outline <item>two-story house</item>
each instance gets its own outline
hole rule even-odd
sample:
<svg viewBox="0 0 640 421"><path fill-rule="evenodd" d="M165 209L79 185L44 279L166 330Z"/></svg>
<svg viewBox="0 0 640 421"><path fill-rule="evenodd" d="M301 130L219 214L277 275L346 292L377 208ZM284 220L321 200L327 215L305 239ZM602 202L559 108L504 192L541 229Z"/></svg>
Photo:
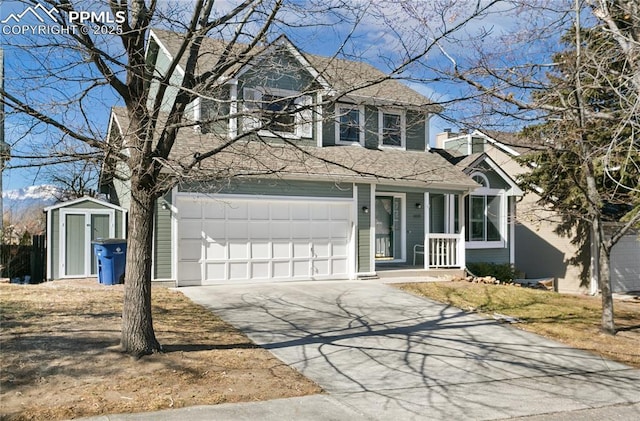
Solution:
<svg viewBox="0 0 640 421"><path fill-rule="evenodd" d="M222 87L204 94L189 107L188 118L194 123L181 129L167 165L167 177L175 176L172 169L218 147L218 152L201 162L158 202L154 231L154 280L172 282L179 286L245 281L344 279L373 276L387 264L419 265L424 269L465 267L465 238L464 197L479 184L429 148L429 119L437 109L429 99L366 63L303 53L285 37L280 37L246 61L229 70ZM180 34L153 29L148 46L149 63L162 75L181 43ZM109 130L109 137L127 142L128 124L125 109L113 109ZM215 64L221 42L205 38L201 50L200 72ZM111 201L128 209L127 183L106 177L109 182ZM178 86L184 71L179 66L173 74L173 85Z"/></svg>

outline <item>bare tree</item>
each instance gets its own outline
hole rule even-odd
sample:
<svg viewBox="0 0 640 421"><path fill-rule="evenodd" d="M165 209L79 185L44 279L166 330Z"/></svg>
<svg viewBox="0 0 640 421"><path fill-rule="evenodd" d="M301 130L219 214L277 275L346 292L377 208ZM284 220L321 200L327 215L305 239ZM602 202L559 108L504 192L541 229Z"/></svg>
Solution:
<svg viewBox="0 0 640 421"><path fill-rule="evenodd" d="M637 2L621 0L583 1L568 2L510 2L522 18L521 25L497 35L481 30L475 40L466 40L474 47L472 57L451 50L450 46L441 44L443 56L449 61L449 66L428 69L448 80L458 82L470 89L468 95L475 100L477 113L467 117L479 127L491 127L492 122L499 127L506 122L518 129L531 125L524 133L539 158L525 157L525 166L536 160L532 175L524 179L526 185L541 195L542 204L557 211L566 218L565 232L580 235L587 233L592 255L592 272L598 280L603 302L602 331L615 334L612 296L609 275L609 260L611 249L626 232L640 221L639 169L640 143L638 139L639 127L640 33L640 19ZM607 218L608 204L615 204L624 216L611 232L605 233L604 222ZM581 224L586 224L587 229L572 230Z"/></svg>

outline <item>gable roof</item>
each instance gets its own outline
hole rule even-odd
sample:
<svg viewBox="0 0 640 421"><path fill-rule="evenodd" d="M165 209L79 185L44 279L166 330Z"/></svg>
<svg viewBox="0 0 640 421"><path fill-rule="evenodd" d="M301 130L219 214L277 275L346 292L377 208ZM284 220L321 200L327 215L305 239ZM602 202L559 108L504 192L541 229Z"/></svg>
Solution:
<svg viewBox="0 0 640 421"><path fill-rule="evenodd" d="M425 108L429 111L434 111L440 108L432 103L430 99L397 80L393 79L380 70L364 62L330 57L326 57L304 53L296 47L284 36L280 36L277 40L267 46L257 46L247 55L241 54L247 49L247 44L236 44L232 50L231 54L236 54L237 64L232 67L224 74L229 77L233 77L252 61L267 51L271 46L279 44L284 46L292 52L303 68L306 68L321 85L328 84L332 90L329 94L343 96L345 100L358 103L365 102L380 105ZM199 59L197 65L197 72L201 73L215 67L218 60L226 45L222 40L205 37L201 46ZM160 29L151 29L151 36L158 44L163 51L171 57L175 57L183 41L183 34ZM184 68L186 61L184 56L179 63Z"/></svg>
<svg viewBox="0 0 640 421"><path fill-rule="evenodd" d="M70 206L85 202L88 202L96 204L112 209L120 211L127 212L126 209L111 203L88 196L77 198L72 200L58 203L44 208L43 211L48 212L53 210Z"/></svg>
<svg viewBox="0 0 640 421"><path fill-rule="evenodd" d="M449 154L448 151L440 149L434 149L434 151L453 164L467 175L471 175L478 166L482 163L486 163L509 187L507 194L511 196L521 196L524 194L516 182L487 154L483 152L477 153L462 157Z"/></svg>
<svg viewBox="0 0 640 421"><path fill-rule="evenodd" d="M242 176L283 177L329 181L370 182L381 182L388 184L408 185L465 191L475 189L478 185L465 174L436 153L420 151L373 150L358 146L336 146L321 148L306 146L299 146L289 143L276 144L263 142L258 136L233 142L213 156L204 160L189 173L189 179L203 180L220 179ZM187 128L178 131L177 138L168 160L164 163L167 173L182 174L184 167L191 164L195 155L223 146L229 140L212 134L206 134ZM129 125L126 109L114 107L113 112L118 127L126 129Z"/></svg>

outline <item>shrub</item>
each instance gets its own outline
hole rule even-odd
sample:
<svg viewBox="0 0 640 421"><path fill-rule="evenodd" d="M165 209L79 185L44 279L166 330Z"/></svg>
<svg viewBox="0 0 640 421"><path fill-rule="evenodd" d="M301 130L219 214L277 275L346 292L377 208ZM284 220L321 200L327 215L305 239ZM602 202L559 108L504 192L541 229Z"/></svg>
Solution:
<svg viewBox="0 0 640 421"><path fill-rule="evenodd" d="M517 277L515 268L509 264L501 264L482 262L467 263L468 271L473 275L480 277L491 276L503 282L511 282Z"/></svg>

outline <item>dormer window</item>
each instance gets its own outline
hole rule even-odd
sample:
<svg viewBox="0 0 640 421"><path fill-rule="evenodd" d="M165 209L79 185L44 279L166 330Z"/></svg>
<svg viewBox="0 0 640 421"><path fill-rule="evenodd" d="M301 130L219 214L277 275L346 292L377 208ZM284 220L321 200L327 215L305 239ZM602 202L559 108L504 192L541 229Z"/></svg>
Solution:
<svg viewBox="0 0 640 421"><path fill-rule="evenodd" d="M257 133L262 136L294 138L311 138L313 127L312 97L308 95L302 95L298 92L274 88L261 87L243 88L243 109L242 126L245 132L258 129Z"/></svg>
<svg viewBox="0 0 640 421"><path fill-rule="evenodd" d="M382 109L379 112L379 142L381 147L392 147L403 148L405 147L406 125L406 118L404 110Z"/></svg>
<svg viewBox="0 0 640 421"><path fill-rule="evenodd" d="M347 145L358 144L364 145L364 136L365 132L364 127L364 106L343 105L339 104L336 107L336 118L335 127L336 144L343 144Z"/></svg>

